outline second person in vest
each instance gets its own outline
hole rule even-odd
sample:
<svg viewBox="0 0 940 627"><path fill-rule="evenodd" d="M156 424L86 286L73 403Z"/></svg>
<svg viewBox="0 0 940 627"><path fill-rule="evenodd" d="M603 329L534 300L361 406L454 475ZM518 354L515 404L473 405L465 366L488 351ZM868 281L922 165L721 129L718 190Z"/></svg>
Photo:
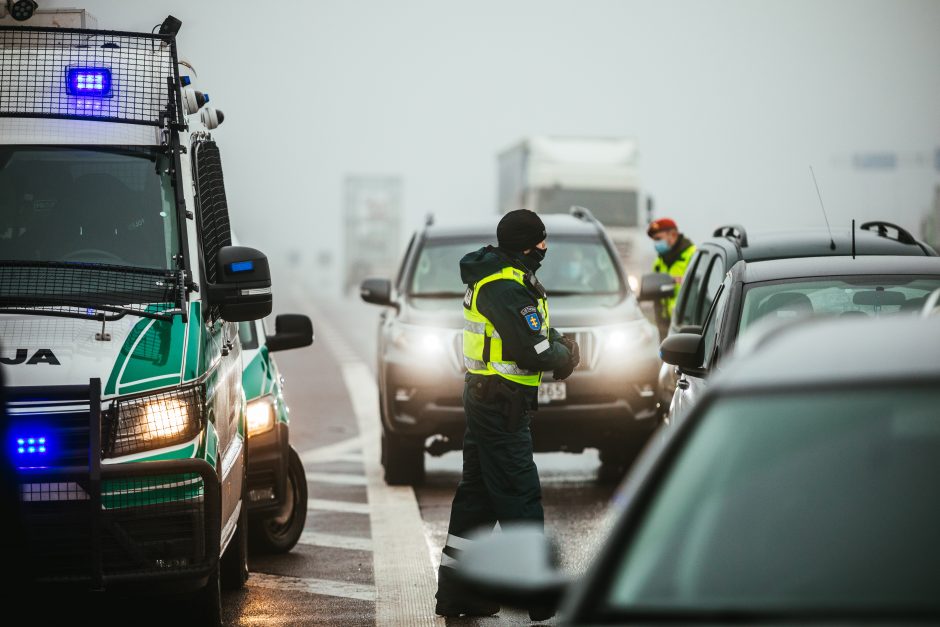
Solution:
<svg viewBox="0 0 940 627"><path fill-rule="evenodd" d="M464 359L467 370L463 400L467 424L463 447L463 473L453 501L446 545L443 550L437 595L437 615L493 615L500 607L474 598L455 580L453 569L472 531L521 522L544 524L539 477L534 461L530 424L533 411L537 409L538 389L544 371L552 371L555 379L566 379L580 362L578 344L551 328L547 294L535 274L547 253L546 231L540 216L526 209L506 213L497 226L498 247L488 246L465 255L460 262L460 272L467 289L463 305L465 322L463 338ZM535 621L549 618L553 612L531 607L530 615Z"/></svg>
<svg viewBox="0 0 940 627"><path fill-rule="evenodd" d="M696 250L693 242L680 232L675 221L669 218L663 218L650 223L648 229L648 235L653 241L657 256L653 266L653 272L670 274L676 282L676 287L672 295L656 304L657 322L661 337L665 338L668 333L669 326L676 302L676 298L683 277Z"/></svg>

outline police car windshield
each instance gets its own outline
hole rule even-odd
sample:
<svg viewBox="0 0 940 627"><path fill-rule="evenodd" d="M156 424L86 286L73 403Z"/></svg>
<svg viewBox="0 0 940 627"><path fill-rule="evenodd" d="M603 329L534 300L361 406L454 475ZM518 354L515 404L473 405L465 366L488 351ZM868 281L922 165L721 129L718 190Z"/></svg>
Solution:
<svg viewBox="0 0 940 627"><path fill-rule="evenodd" d="M548 238L549 251L537 275L550 296L580 296L620 294L623 286L612 256L603 244L595 239L555 237ZM459 261L466 254L487 245L479 240L449 240L427 241L420 252L411 277L409 295L418 297L435 298L463 297L465 288L460 276Z"/></svg>
<svg viewBox="0 0 940 627"><path fill-rule="evenodd" d="M116 148L0 146L0 261L83 262L153 269L174 269L174 258L180 248L173 190L166 157L155 148L139 147Z"/></svg>
<svg viewBox="0 0 940 627"><path fill-rule="evenodd" d="M867 318L906 313L915 314L921 311L930 293L940 287L940 277L879 276L875 277L854 276L850 277L811 280L801 279L755 284L746 288L740 327L741 332L761 320L782 319L822 315Z"/></svg>

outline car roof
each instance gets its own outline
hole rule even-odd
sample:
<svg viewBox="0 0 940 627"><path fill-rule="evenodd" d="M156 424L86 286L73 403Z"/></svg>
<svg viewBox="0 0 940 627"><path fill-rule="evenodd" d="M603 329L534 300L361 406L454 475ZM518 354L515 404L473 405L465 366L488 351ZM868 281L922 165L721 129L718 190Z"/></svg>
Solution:
<svg viewBox="0 0 940 627"><path fill-rule="evenodd" d="M769 260L745 263L741 280L746 283L805 277L819 277L849 275L930 275L940 277L940 257L882 256L861 256L856 258L844 257L807 257Z"/></svg>
<svg viewBox="0 0 940 627"><path fill-rule="evenodd" d="M730 237L713 237L703 242L732 251L747 261L813 256L844 256L852 254L852 230L848 228L833 228L831 232L824 228L805 228L768 231L749 231L746 236L747 245L742 247L738 239ZM867 230L855 229L856 255L903 255L924 256L924 251L918 245L905 243ZM835 249L832 248L831 243L835 243Z"/></svg>
<svg viewBox="0 0 940 627"><path fill-rule="evenodd" d="M940 318L919 318L907 315L895 315L883 319L810 318L767 335L764 341L747 352L731 359L710 385L716 392L758 387L794 387L870 381L904 380L940 380L940 351L934 350L940 343Z"/></svg>
<svg viewBox="0 0 940 627"><path fill-rule="evenodd" d="M425 233L427 237L432 239L459 238L475 238L483 240L496 239L496 227L502 215L489 215L489 216L463 220L450 220L438 224L437 222L425 227ZM596 235L598 231L597 225L590 221L581 219L565 214L539 214L545 224L548 238L557 235Z"/></svg>

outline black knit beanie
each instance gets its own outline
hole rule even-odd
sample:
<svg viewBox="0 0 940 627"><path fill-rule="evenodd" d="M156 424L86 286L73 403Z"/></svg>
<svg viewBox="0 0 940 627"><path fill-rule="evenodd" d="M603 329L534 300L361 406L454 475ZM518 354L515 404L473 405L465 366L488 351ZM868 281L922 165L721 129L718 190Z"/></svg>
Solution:
<svg viewBox="0 0 940 627"><path fill-rule="evenodd" d="M499 247L512 252L519 252L533 248L538 244L546 239L546 230L543 222L535 212L525 209L521 209L507 212L497 225L497 238Z"/></svg>

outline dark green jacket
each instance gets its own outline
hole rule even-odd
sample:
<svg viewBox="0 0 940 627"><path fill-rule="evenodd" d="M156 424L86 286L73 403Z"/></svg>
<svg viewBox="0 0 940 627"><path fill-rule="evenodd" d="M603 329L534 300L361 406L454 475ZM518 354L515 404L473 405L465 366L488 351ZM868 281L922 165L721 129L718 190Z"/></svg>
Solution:
<svg viewBox="0 0 940 627"><path fill-rule="evenodd" d="M545 339L538 331L532 330L526 321L527 315L531 315L531 307L537 304L537 294L533 288L525 287L513 281L498 280L481 287L477 300L477 308L492 324L503 340L503 356L516 362L522 368L534 371L550 371L567 365L571 358L571 352L558 340L562 335L550 326L549 349L537 354L535 346ZM467 254L460 261L461 278L465 284L470 285L511 265L529 274L534 274L540 264L529 257L488 246Z"/></svg>

